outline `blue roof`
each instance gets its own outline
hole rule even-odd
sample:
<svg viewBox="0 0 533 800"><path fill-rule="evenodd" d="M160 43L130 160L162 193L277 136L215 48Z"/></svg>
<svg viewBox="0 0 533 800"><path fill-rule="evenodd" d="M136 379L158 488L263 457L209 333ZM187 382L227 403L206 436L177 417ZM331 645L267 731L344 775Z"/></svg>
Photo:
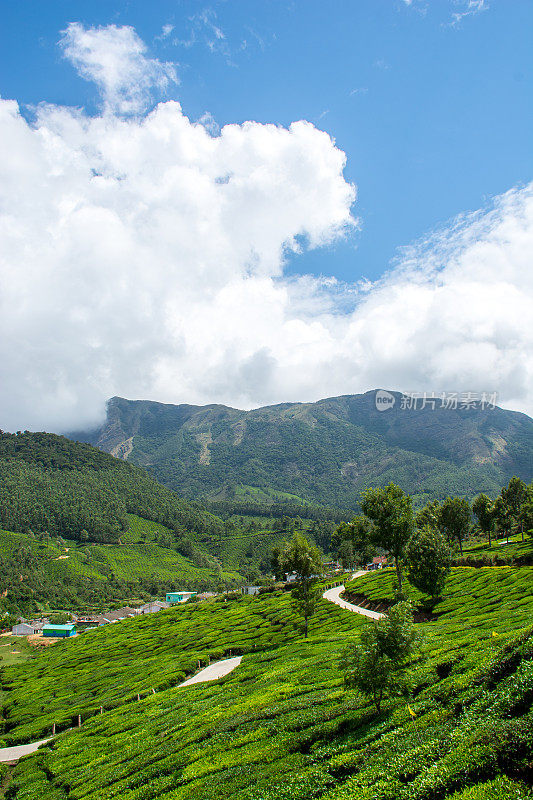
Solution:
<svg viewBox="0 0 533 800"><path fill-rule="evenodd" d="M49 629L58 630L69 631L75 628L75 624L49 624L44 626L44 629L51 630Z"/></svg>

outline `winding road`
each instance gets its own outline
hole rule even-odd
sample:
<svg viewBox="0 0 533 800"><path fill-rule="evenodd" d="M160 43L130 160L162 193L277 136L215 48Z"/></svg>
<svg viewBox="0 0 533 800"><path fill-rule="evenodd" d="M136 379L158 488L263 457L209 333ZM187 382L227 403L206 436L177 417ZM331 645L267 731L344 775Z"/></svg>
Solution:
<svg viewBox="0 0 533 800"><path fill-rule="evenodd" d="M327 590L323 594L323 598L337 605L342 608L362 615L372 619L378 619L383 618L384 614L352 604L340 597L341 593L345 590L345 586L341 585ZM366 574L363 570L352 574L352 581Z"/></svg>
<svg viewBox="0 0 533 800"><path fill-rule="evenodd" d="M203 669L195 675L178 685L178 688L184 687L203 682L216 680L228 674L236 668L241 662L243 656L239 656L217 661ZM52 741L52 737L35 742L22 745L4 748L0 748L0 763L14 763L24 756L33 753L42 745Z"/></svg>

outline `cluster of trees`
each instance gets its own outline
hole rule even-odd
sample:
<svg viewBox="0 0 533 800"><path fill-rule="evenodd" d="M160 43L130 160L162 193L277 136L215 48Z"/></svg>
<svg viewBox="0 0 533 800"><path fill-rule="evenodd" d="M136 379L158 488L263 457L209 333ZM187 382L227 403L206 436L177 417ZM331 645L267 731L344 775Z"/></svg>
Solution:
<svg viewBox="0 0 533 800"><path fill-rule="evenodd" d="M501 535L508 537L518 529L521 533L524 542L524 532L533 530L533 484L527 485L515 475L495 499L491 500L486 494L479 494L473 502L472 509L476 517L479 528L488 538L490 547L494 536Z"/></svg>
<svg viewBox="0 0 533 800"><path fill-rule="evenodd" d="M362 493L360 504L363 514L337 527L332 539L332 545L345 567L366 563L379 547L393 559L396 570L399 594L403 591L404 568L407 567L409 581L417 588L435 598L442 592L446 575L449 571L453 549L463 555L463 543L469 536L481 531L488 536L490 545L495 534L508 536L517 529L523 533L533 527L533 485L529 486L514 476L493 501L484 494L477 496L472 505L463 497L448 497L442 502L435 500L429 502L415 515L411 497L393 483L384 487L368 489Z"/></svg>
<svg viewBox="0 0 533 800"><path fill-rule="evenodd" d="M121 534L128 529L127 513L131 513L162 524L171 530L176 539L181 539L193 532L196 539L219 534L223 531L223 523L196 504L183 501L172 492L159 484L141 469L114 458L90 446L50 434L25 432L18 434L0 433L0 468L3 480L0 489L0 525L6 529L21 532L46 532L75 540L114 543L120 542Z"/></svg>
<svg viewBox="0 0 533 800"><path fill-rule="evenodd" d="M265 517L276 519L284 517L295 518L299 517L306 520L340 522L350 517L353 512L330 507L286 501L282 502L266 503L256 502L252 500L221 500L219 501L206 501L205 505L212 513L225 518L236 515Z"/></svg>

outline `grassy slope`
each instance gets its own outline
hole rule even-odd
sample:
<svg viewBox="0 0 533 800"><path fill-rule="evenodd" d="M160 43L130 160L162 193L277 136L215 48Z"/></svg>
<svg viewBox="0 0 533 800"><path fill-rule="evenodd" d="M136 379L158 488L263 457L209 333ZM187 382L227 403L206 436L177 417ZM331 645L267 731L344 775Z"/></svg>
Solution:
<svg viewBox="0 0 533 800"><path fill-rule="evenodd" d="M84 544L66 540L64 546L57 544L55 540L44 542L38 541L24 534L0 530L0 555L10 555L19 547L30 548L44 566L45 574L58 585L71 586L74 592L81 581L89 579L102 588L104 594L99 601L104 602L106 585L111 575L135 585L141 579L145 580L153 577L159 581L182 582L185 588L202 580L213 580L213 570L198 567L175 550L158 545L154 540L157 533L168 533L167 529L158 524L133 515L128 515L130 525L128 533L123 537L124 545ZM236 572L222 572L222 578L230 582L239 578Z"/></svg>
<svg viewBox="0 0 533 800"><path fill-rule="evenodd" d="M464 546L464 556L467 561L471 560L476 562L485 561L488 565L491 563L514 563L533 564L533 531L529 531L525 536L524 542L520 534L514 535L509 538L509 542L505 539L493 541L492 546L489 547L488 541L484 542L468 543Z"/></svg>
<svg viewBox="0 0 533 800"><path fill-rule="evenodd" d="M85 716L93 714L103 705L111 708L129 701L139 693L145 693L154 688L160 690L180 682L195 669L199 661L204 664L229 652L252 652L256 649L272 649L299 638L299 623L291 609L289 595L280 593L255 599L244 597L228 601L222 598L205 603L189 603L169 610L124 621L119 624L89 631L77 638L55 645L26 664L24 671L4 671L2 679L10 698L4 708L8 731L6 741L15 742L38 738L50 730L53 722L66 728L79 713ZM312 624L313 630L330 636L339 631L348 632L362 624L360 619L346 614L331 604L323 602ZM35 702L36 694L43 699L41 705Z"/></svg>
<svg viewBox="0 0 533 800"><path fill-rule="evenodd" d="M484 631L491 623L496 632L509 634L532 623L533 601L532 589L533 583L533 568L502 566L478 568L460 567L453 568L447 580L443 598L433 607L433 612L439 617L437 622L430 623L429 627L433 634L445 635L448 628L455 634L465 625L469 630L480 627ZM395 577L393 570L373 572L346 584L346 591L363 594L371 601L393 600ZM425 599L425 595L408 585L409 595L415 604Z"/></svg>
<svg viewBox="0 0 533 800"><path fill-rule="evenodd" d="M15 735L33 734L50 715L31 701L67 687L67 679L90 669L96 677L94 706L101 691L129 694L138 686L147 687L155 675L180 681L187 658L191 667L199 648L239 646L248 651L239 669L219 683L183 689L172 687L88 720L82 729L60 736L53 745L18 764L9 797L27 800L102 800L119 796L123 800L308 800L436 800L453 797L457 800L519 799L529 796L520 781L531 778L533 651L531 637L513 641L531 618L533 568L483 570L455 569L439 620L425 624L425 658L414 664L414 722L403 699L391 698L378 718L358 692L344 692L337 662L342 647L367 621L322 602L320 622L308 642L296 639L286 598L272 597L183 608L146 621L133 621L93 635L99 638L63 643L23 668L4 671L12 679L12 712L22 724ZM391 576L382 573L366 576L357 586L385 597L391 592ZM125 670L128 643L132 652L125 682ZM25 723L33 712L40 721Z"/></svg>

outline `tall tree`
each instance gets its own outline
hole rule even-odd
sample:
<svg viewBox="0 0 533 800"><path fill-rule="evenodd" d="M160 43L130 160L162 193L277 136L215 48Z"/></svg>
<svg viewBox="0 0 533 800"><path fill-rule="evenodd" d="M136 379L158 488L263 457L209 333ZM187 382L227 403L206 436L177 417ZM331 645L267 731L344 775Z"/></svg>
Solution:
<svg viewBox="0 0 533 800"><path fill-rule="evenodd" d="M428 502L418 513L416 516L416 524L418 528L429 527L436 530L441 530L440 521L440 511L441 507L438 500L434 500Z"/></svg>
<svg viewBox="0 0 533 800"><path fill-rule="evenodd" d="M492 534L495 522L493 504L491 500L487 495L482 493L475 498L472 504L472 510L477 519L481 531L488 536L489 546L490 548L492 545Z"/></svg>
<svg viewBox="0 0 533 800"><path fill-rule="evenodd" d="M520 511L520 522L522 526L522 530L527 530L530 536L533 536L533 483L527 487L527 492L526 497Z"/></svg>
<svg viewBox="0 0 533 800"><path fill-rule="evenodd" d="M467 499L456 497L454 498L448 497L443 503L440 509L439 520L443 530L449 543L458 543L461 555L463 554L463 542L469 533L471 521L471 509Z"/></svg>
<svg viewBox="0 0 533 800"><path fill-rule="evenodd" d="M279 546L275 546L271 551L270 560L270 567L275 580L283 580L285 576L285 570L284 565L282 562L282 551Z"/></svg>
<svg viewBox="0 0 533 800"><path fill-rule="evenodd" d="M316 586L318 577L323 573L322 561L320 552L317 547L311 544L300 532L296 531L291 541L286 544L281 554L280 561L286 572L292 572L296 574L296 582L291 594L295 610L304 618L304 634L306 639L308 635L309 618L313 615L320 598L320 594Z"/></svg>
<svg viewBox="0 0 533 800"><path fill-rule="evenodd" d="M414 520L411 497L396 485L392 483L383 488L370 488L361 494L361 507L365 515L373 524L373 538L376 544L389 551L394 558L400 595L403 589L402 563L405 547L414 530Z"/></svg>
<svg viewBox="0 0 533 800"><path fill-rule="evenodd" d="M409 582L420 591L430 595L434 600L441 595L446 578L450 571L451 559L451 553L444 537L439 531L429 526L416 531L409 541L406 550L406 560Z"/></svg>
<svg viewBox="0 0 533 800"><path fill-rule="evenodd" d="M340 544L337 551L339 559L343 568L346 570L352 569L355 564L355 554L352 542L348 539L343 539Z"/></svg>
<svg viewBox="0 0 533 800"><path fill-rule="evenodd" d="M524 526L521 520L521 511L522 505L526 502L528 491L527 485L515 475L510 480L507 486L503 488L500 495L503 501L508 508L511 521L519 525L521 531L522 541L524 541Z"/></svg>
<svg viewBox="0 0 533 800"><path fill-rule="evenodd" d="M343 522L337 528L333 534L331 540L332 547L340 554L340 549L344 542L350 542L352 546L354 555L355 562L359 564L365 564L371 559L375 552L375 546L372 540L373 527L372 522L366 517L361 515L353 518L350 523Z"/></svg>

